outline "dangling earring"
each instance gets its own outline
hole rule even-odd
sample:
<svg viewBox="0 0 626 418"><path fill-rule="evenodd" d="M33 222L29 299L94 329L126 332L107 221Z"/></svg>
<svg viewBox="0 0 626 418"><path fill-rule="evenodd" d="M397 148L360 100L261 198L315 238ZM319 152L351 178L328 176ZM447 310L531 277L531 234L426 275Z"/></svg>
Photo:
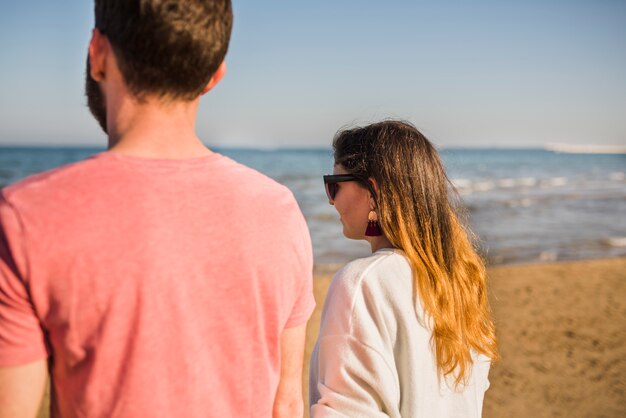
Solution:
<svg viewBox="0 0 626 418"><path fill-rule="evenodd" d="M382 232L379 221L378 222L378 217L375 211L371 210L368 215L368 224L365 232L365 236L369 236L372 237L377 236L381 236Z"/></svg>

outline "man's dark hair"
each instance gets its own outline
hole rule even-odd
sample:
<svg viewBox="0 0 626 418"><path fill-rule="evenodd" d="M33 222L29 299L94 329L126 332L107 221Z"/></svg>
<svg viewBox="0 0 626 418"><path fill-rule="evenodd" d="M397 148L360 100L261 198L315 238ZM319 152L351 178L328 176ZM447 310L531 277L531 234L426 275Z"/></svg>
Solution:
<svg viewBox="0 0 626 418"><path fill-rule="evenodd" d="M140 100L149 95L170 99L193 100L198 96L214 74L226 55L232 26L232 8L230 0L95 0L95 24L97 29L106 36L112 46L122 74L130 92Z"/></svg>

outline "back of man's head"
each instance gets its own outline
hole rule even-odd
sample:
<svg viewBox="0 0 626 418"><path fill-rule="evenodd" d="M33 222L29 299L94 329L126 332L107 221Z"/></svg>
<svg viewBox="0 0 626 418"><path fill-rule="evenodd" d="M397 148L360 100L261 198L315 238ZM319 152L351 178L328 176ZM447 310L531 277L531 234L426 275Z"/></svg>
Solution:
<svg viewBox="0 0 626 418"><path fill-rule="evenodd" d="M149 96L180 100L193 100L201 93L224 59L227 51L232 25L232 9L230 0L95 0L95 14L96 28L107 37L112 46L122 74L130 92L139 99Z"/></svg>

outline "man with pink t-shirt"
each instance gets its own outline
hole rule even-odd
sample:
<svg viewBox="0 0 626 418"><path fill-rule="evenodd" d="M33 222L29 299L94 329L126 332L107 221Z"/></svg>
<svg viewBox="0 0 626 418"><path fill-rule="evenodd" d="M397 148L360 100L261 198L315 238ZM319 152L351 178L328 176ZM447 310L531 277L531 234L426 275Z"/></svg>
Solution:
<svg viewBox="0 0 626 418"><path fill-rule="evenodd" d="M51 415L61 417L290 417L302 415L301 377L306 323L315 305L312 295L312 258L309 234L299 207L289 190L257 172L207 149L193 131L200 96L215 86L223 76L232 20L231 1L95 0L96 23L88 51L86 90L90 109L108 136L108 150L83 161L33 176L2 190L0 198L0 417L35 417L49 376L51 391Z"/></svg>

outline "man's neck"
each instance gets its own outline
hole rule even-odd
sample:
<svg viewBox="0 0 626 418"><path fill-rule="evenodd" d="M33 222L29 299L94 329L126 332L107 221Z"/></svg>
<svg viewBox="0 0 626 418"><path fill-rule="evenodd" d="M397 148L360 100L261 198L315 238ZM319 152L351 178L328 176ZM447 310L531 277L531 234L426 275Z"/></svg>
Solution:
<svg viewBox="0 0 626 418"><path fill-rule="evenodd" d="M108 114L109 151L117 153L137 157L161 159L181 159L194 158L208 155L212 152L202 143L195 133L195 121L199 99L191 102L178 101L165 103L152 99L139 103L131 98L125 97L109 108L115 109Z"/></svg>

